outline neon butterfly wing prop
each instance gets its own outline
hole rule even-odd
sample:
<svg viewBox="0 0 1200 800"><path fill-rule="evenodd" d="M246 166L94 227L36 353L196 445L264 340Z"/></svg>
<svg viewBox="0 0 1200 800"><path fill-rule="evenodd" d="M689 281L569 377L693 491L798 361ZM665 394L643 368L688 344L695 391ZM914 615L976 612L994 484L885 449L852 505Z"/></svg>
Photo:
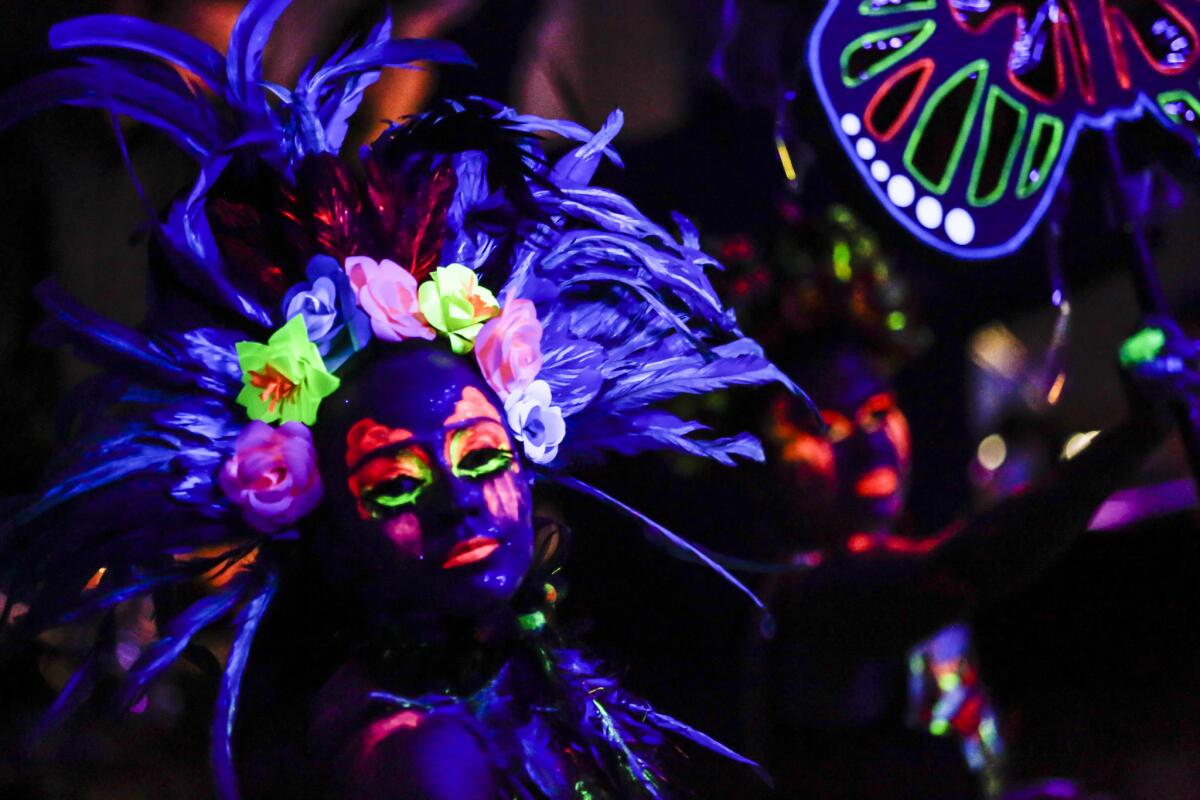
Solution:
<svg viewBox="0 0 1200 800"><path fill-rule="evenodd" d="M1165 125L1200 143L1200 103L1198 99L1200 3L1190 0L830 0L810 37L809 60L816 89L838 139L871 189L894 217L925 243L959 257L977 259L1002 256L1016 250L1032 232L1051 202L1081 129L1106 128L1149 111Z"/></svg>

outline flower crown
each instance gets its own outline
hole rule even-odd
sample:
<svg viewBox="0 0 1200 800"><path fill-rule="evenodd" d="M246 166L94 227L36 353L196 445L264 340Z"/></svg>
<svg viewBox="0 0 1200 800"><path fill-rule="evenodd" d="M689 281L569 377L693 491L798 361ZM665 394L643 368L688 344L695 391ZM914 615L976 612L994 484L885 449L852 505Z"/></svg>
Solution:
<svg viewBox="0 0 1200 800"><path fill-rule="evenodd" d="M565 431L561 410L551 404L549 384L535 379L544 361L541 350L542 328L532 301L508 298L502 307L492 292L480 285L474 272L462 264L439 266L419 286L412 274L392 261L353 256L340 265L329 256L317 255L307 265L307 282L289 288L282 306L289 321L262 344L243 340L236 346L244 387L237 398L251 419L264 422L291 421L313 425L321 400L338 389L339 381L331 372L375 338L385 341L445 338L456 355L473 354L484 378L504 404L508 422L532 462L543 465L553 461Z"/></svg>

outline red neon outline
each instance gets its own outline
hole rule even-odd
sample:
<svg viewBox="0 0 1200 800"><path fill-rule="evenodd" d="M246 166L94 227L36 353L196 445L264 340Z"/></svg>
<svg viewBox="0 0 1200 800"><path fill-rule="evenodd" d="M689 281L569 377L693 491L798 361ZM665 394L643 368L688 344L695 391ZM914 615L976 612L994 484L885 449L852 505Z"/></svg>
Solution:
<svg viewBox="0 0 1200 800"><path fill-rule="evenodd" d="M1056 46L1055 69L1055 89L1053 95L1044 95L1020 81L1010 64L1005 67L1010 86L1042 105L1051 106L1061 99L1066 81L1064 66L1063 47L1069 53L1076 75L1076 82L1085 104L1092 105L1097 101L1091 71L1092 63L1086 40L1086 33L1082 28L1073 0L1062 0L1059 13L1065 15L1065 20L1053 23L1052 37ZM1025 10L1017 5L1008 6L987 17L975 29L951 4L950 15L962 30L971 35L982 35L1005 16L1013 15L1023 22L1028 22ZM1068 33L1074 28L1078 28L1079 38L1079 49ZM1010 48L1015 41L1015 33ZM1080 59L1080 48L1083 55Z"/></svg>
<svg viewBox="0 0 1200 800"><path fill-rule="evenodd" d="M1090 51L1087 42L1087 37L1076 11L1074 0L1063 0L1065 6L1069 6L1069 18L1074 24L1066 23L1056 25L1056 34L1063 36L1066 44L1070 49L1076 72L1078 88L1086 104L1091 105L1096 103L1096 96ZM1079 36L1078 42L1079 50L1076 50L1075 42L1069 36L1072 32Z"/></svg>
<svg viewBox="0 0 1200 800"><path fill-rule="evenodd" d="M896 72L881 85L864 110L864 119L867 129L872 136L883 142L889 142L906 123L920 100L932 76L935 64L932 58L927 57L918 60ZM923 74L914 88L906 105L887 130L881 132L876 129L873 118L876 107L895 85L916 70L922 70Z"/></svg>
<svg viewBox="0 0 1200 800"><path fill-rule="evenodd" d="M1130 89L1132 85L1131 77L1124 47L1124 37L1120 27L1115 24L1117 16L1123 22L1136 46L1141 52L1145 63L1162 76L1172 76L1185 72L1196 63L1199 42L1196 29L1179 9L1166 0L1158 0L1158 6L1171 16L1174 22L1183 28L1194 46L1190 58L1180 66L1170 68L1160 67L1155 58L1147 49L1142 38L1123 9L1111 5L1110 0L1101 0L1101 15L1104 25L1111 57L1117 74L1118 82L1122 89Z"/></svg>

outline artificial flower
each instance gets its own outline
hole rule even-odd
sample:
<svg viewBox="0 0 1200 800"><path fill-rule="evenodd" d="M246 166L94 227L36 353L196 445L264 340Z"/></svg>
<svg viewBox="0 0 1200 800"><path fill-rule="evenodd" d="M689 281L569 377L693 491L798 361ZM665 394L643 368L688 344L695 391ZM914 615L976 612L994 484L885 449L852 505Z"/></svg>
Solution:
<svg viewBox="0 0 1200 800"><path fill-rule="evenodd" d="M348 277L335 259L325 255L317 255L310 260L306 268L307 283L298 284L288 291L283 300L285 318L290 319L298 315L303 316L310 341L316 344L328 369L335 370L353 353L364 348L371 336L371 319L357 304L357 294Z"/></svg>
<svg viewBox="0 0 1200 800"><path fill-rule="evenodd" d="M436 335L419 311L417 282L413 275L396 263L386 259L380 262L364 256L355 256L345 259L345 271L358 299L358 303L368 316L375 336L386 341L398 341L414 338L432 340Z"/></svg>
<svg viewBox="0 0 1200 800"><path fill-rule="evenodd" d="M220 486L227 496L240 507L245 521L256 530L269 534L287 528L314 509L320 501L323 490L310 430L299 422L286 422L277 428L256 420L250 422L239 435L235 443L234 454L224 465L219 476Z"/></svg>
<svg viewBox="0 0 1200 800"><path fill-rule="evenodd" d="M543 330L537 317L535 305L527 299L506 300L499 316L492 319L483 326L475 340L475 355L484 378L502 400L528 386L536 377L542 366L541 342Z"/></svg>
<svg viewBox="0 0 1200 800"><path fill-rule="evenodd" d="M551 404L551 392L549 384L543 380L534 380L526 388L510 395L504 404L508 424L517 439L523 442L525 453L536 464L547 464L555 459L559 445L565 436L565 424L560 408Z"/></svg>
<svg viewBox="0 0 1200 800"><path fill-rule="evenodd" d="M309 340L304 316L295 316L273 334L266 345L248 341L238 342L236 348L244 385L236 401L246 407L249 418L265 422L298 421L310 425L315 422L317 409L322 399L336 390L341 381L327 371L317 347Z"/></svg>
<svg viewBox="0 0 1200 800"><path fill-rule="evenodd" d="M419 309L425 319L433 328L446 334L455 353L460 355L471 351L478 334L486 321L500 313L499 305L491 292L478 284L474 271L460 263L436 268L430 279L421 284L418 294Z"/></svg>

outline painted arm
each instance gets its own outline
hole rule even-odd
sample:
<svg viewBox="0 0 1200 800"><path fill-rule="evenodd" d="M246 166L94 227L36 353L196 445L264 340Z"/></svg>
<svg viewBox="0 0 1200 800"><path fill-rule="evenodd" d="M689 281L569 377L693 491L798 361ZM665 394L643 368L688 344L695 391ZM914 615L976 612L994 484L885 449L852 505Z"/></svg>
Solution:
<svg viewBox="0 0 1200 800"><path fill-rule="evenodd" d="M957 521L941 533L936 544L928 549L881 548L830 557L810 574L788 583L783 616L794 620L785 623L789 629L807 631L813 642L835 643L837 650L863 657L899 655L916 642L975 608L1023 585L1061 554L1085 529L1096 508L1138 469L1145 457L1161 442L1171 427L1162 380L1141 376L1130 396L1131 413L1124 423L1097 436L1090 446L1070 461L1060 462L1043 481L986 511Z"/></svg>

